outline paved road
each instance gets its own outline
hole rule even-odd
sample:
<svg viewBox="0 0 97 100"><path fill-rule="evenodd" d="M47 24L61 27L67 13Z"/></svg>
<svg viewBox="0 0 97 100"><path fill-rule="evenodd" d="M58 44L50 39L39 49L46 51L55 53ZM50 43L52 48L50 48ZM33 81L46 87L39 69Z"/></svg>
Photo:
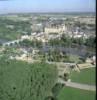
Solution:
<svg viewBox="0 0 97 100"><path fill-rule="evenodd" d="M83 84L72 82L67 82L60 78L59 77L58 82L66 85L67 86L75 88L83 89L83 90L96 91L96 86L92 85Z"/></svg>

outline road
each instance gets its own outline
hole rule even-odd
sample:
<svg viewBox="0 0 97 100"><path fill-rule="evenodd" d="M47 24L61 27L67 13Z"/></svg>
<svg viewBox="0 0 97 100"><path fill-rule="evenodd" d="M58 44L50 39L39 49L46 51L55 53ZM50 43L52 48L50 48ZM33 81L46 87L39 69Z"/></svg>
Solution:
<svg viewBox="0 0 97 100"><path fill-rule="evenodd" d="M82 84L73 82L69 82L62 80L64 79L59 78L58 81L58 83L64 84L69 87L77 88L85 90L94 91L96 91L96 86L92 85Z"/></svg>

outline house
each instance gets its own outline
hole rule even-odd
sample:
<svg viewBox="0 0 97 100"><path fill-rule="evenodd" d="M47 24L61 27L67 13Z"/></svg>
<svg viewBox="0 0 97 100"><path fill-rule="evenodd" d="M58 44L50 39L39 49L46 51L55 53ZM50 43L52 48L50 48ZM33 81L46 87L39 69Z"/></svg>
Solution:
<svg viewBox="0 0 97 100"><path fill-rule="evenodd" d="M66 29L65 25L61 25L63 26L56 26L50 27L52 26L48 27L45 27L44 31L45 29L45 33L49 33L47 34L52 33L63 33L67 30Z"/></svg>
<svg viewBox="0 0 97 100"><path fill-rule="evenodd" d="M21 36L21 39L29 39L29 36L28 35L25 35Z"/></svg>
<svg viewBox="0 0 97 100"><path fill-rule="evenodd" d="M95 65L96 63L96 56L92 56L91 58L87 58L86 61L86 63L89 63Z"/></svg>
<svg viewBox="0 0 97 100"><path fill-rule="evenodd" d="M96 56L94 56L90 59L92 60L92 64L95 65L96 65Z"/></svg>

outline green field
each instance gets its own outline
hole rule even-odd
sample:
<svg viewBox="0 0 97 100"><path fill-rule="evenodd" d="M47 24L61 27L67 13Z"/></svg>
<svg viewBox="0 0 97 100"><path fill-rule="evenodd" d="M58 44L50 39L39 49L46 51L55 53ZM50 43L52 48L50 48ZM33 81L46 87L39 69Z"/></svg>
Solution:
<svg viewBox="0 0 97 100"><path fill-rule="evenodd" d="M72 62L78 63L79 62L83 62L78 58L81 58L77 55L75 55L69 54L69 60Z"/></svg>
<svg viewBox="0 0 97 100"><path fill-rule="evenodd" d="M95 95L96 97L95 92L87 91L73 88L65 87L66 88L62 88L62 89L57 97L57 100L95 100Z"/></svg>
<svg viewBox="0 0 97 100"><path fill-rule="evenodd" d="M84 69L79 72L72 72L70 76L71 80L71 81L81 83L94 85L96 81L96 72L95 68L87 68L89 69Z"/></svg>

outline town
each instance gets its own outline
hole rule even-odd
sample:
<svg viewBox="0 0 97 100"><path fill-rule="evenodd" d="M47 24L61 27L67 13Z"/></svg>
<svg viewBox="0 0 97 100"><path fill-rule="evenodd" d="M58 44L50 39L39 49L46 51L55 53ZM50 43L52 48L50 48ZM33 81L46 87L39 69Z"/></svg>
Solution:
<svg viewBox="0 0 97 100"><path fill-rule="evenodd" d="M16 60L17 63L18 61L25 62L28 64L38 64L44 63L51 66L56 66L58 72L56 78L57 76L57 80L56 83L60 86L66 85L67 87L71 87L84 90L91 91L96 91L95 84L95 78L96 77L92 76L93 79L89 80L81 80L79 77L85 77L83 78L90 79L91 77L89 72L86 76L85 74L89 71L88 70L93 72L90 73L94 72L93 75L95 74L96 60L96 53L95 49L96 45L95 22L95 15L93 14L64 14L55 14L53 13L49 14L45 14L42 13L38 14L23 14L1 15L0 18L0 57L1 63L0 65L2 65L2 59L4 59L8 61L5 63L10 63L12 60L14 63L12 66L14 66ZM43 100L54 100L56 99L51 99L52 97L51 95L50 98L46 99L40 99ZM43 65L42 67L44 69L45 69ZM34 65L37 66L39 65ZM83 75L81 74L84 73ZM23 100L25 99L20 99Z"/></svg>

